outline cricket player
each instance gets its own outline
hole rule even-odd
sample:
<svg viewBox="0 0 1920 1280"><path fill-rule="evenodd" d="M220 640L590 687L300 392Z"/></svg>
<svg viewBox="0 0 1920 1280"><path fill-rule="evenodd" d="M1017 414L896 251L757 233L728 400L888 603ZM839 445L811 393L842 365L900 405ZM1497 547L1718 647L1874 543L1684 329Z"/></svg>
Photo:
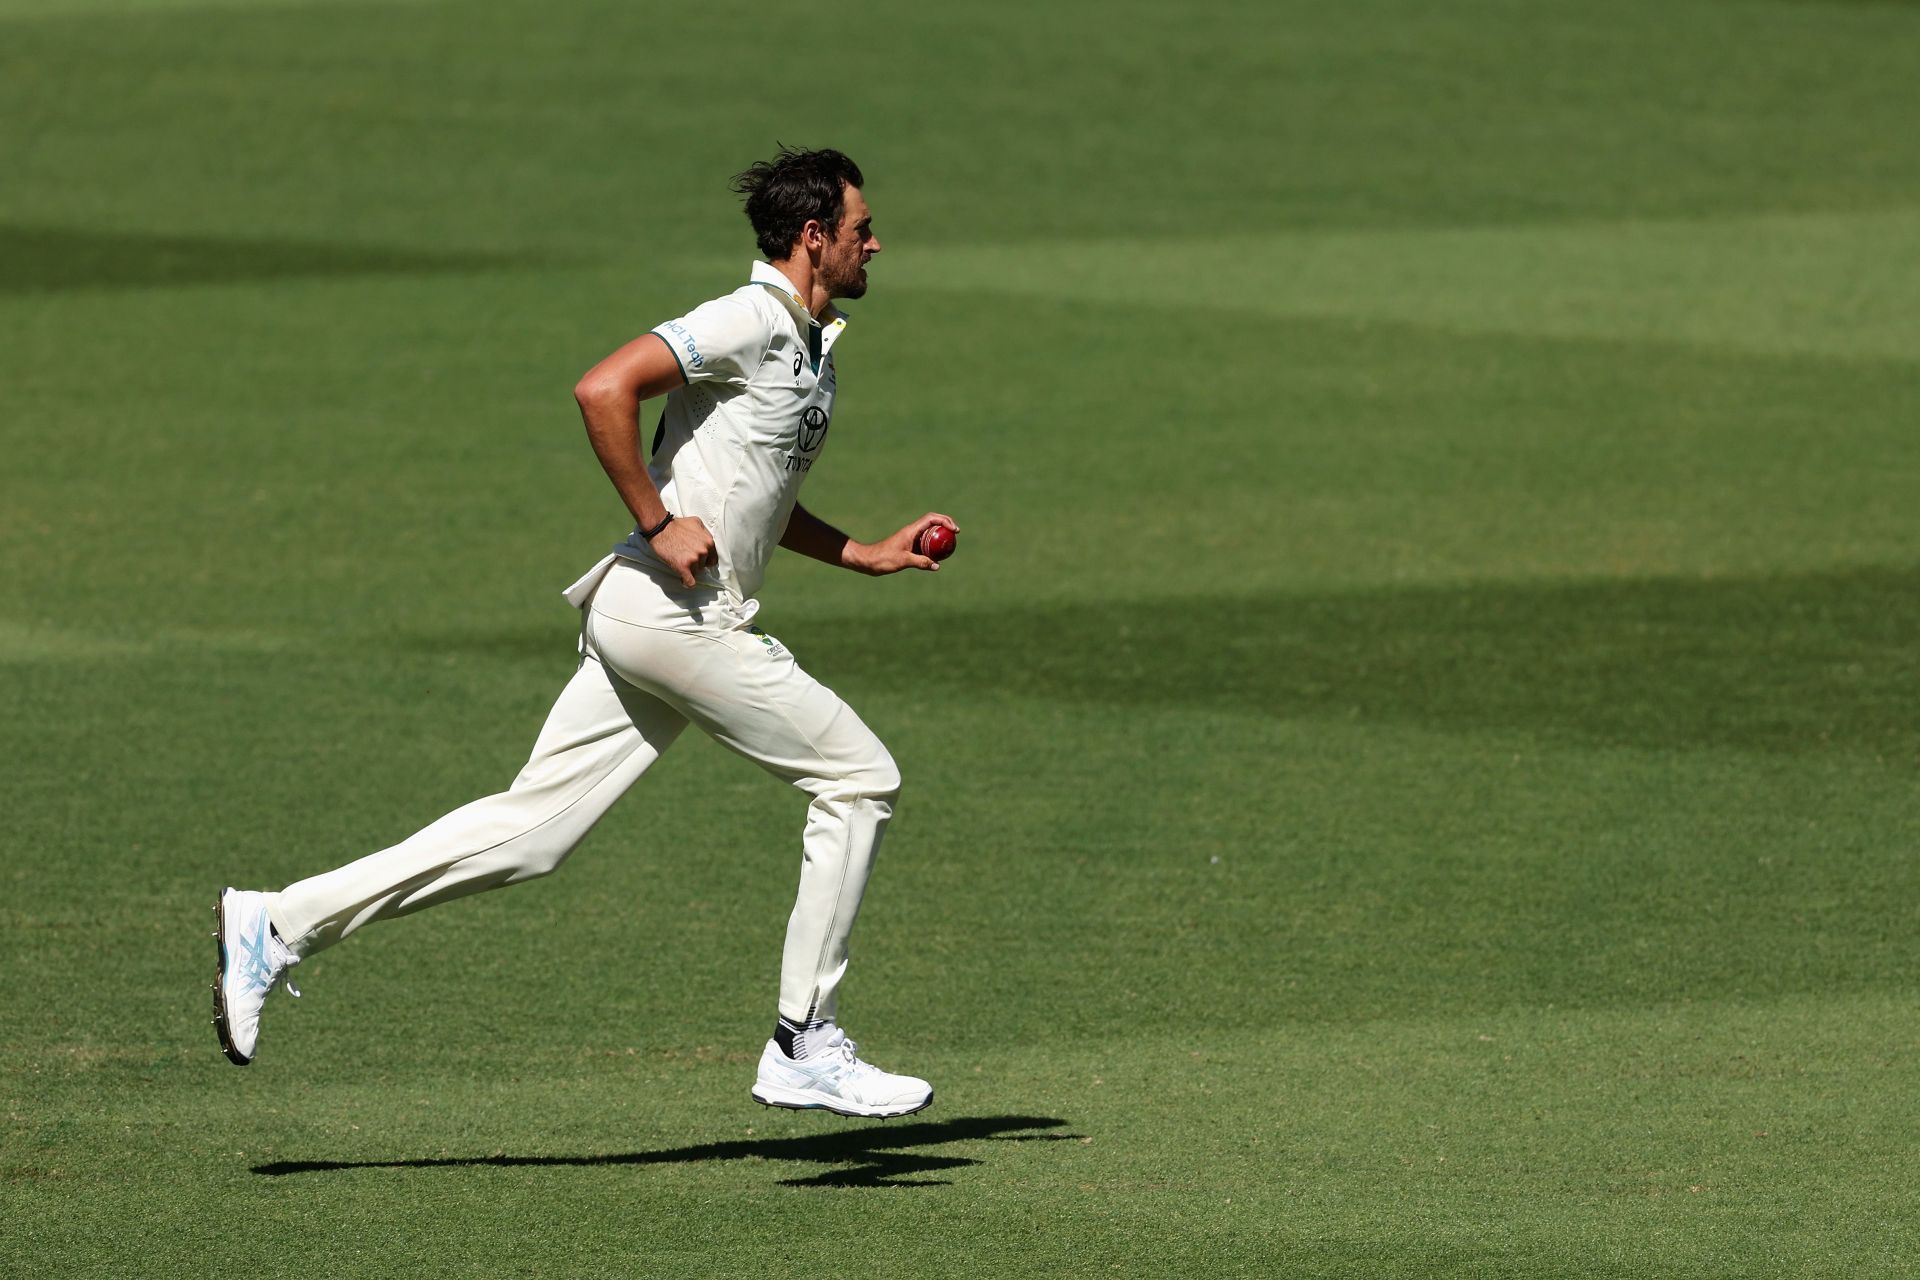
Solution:
<svg viewBox="0 0 1920 1280"><path fill-rule="evenodd" d="M848 324L833 302L867 292L867 262L880 251L859 168L841 152L786 149L735 178L762 255L746 284L634 339L588 370L574 390L594 452L635 521L632 533L564 594L582 613L580 666L552 708L527 762L508 790L462 807L394 846L274 892L224 890L217 904L218 974L214 1021L226 1057L242 1066L254 1060L263 1001L302 959L373 922L550 873L690 723L809 795L800 880L784 943L775 1029L762 1054L751 1096L765 1104L866 1117L903 1116L931 1105L930 1084L865 1063L836 1021L836 1000L847 965L849 933L902 781L888 750L845 702L799 667L785 648L754 626L757 590L776 546L872 576L941 566L915 549L923 530L954 521L931 512L875 543L857 542L796 502L830 435L836 390L834 351ZM639 451L641 402L665 394L665 409L646 465Z"/></svg>

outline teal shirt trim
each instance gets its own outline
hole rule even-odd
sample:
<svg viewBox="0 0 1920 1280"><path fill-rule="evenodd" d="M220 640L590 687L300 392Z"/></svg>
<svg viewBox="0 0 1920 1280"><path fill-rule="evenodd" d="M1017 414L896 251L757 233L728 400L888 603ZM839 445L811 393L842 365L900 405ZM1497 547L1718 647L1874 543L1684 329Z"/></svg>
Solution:
<svg viewBox="0 0 1920 1280"><path fill-rule="evenodd" d="M691 380L682 361L674 347L674 344L664 337L656 332L649 330L650 335L656 337L665 345L680 371L684 383L690 384Z"/></svg>

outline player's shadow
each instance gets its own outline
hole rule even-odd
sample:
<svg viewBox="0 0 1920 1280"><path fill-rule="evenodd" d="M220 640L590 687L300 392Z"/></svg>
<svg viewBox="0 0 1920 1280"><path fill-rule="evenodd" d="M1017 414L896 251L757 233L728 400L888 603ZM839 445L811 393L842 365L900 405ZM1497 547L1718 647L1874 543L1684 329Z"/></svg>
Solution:
<svg viewBox="0 0 1920 1280"><path fill-rule="evenodd" d="M655 1151L592 1155L527 1156L505 1155L357 1161L279 1161L253 1166L253 1173L268 1176L379 1168L410 1169L482 1167L582 1167L692 1163L733 1160L757 1160L827 1166L817 1174L780 1180L786 1186L888 1187L948 1185L946 1180L921 1176L979 1164L980 1159L926 1150L958 1142L1059 1142L1080 1140L1077 1134L1046 1132L1065 1126L1064 1119L998 1115L906 1124L870 1124L821 1135L719 1142Z"/></svg>

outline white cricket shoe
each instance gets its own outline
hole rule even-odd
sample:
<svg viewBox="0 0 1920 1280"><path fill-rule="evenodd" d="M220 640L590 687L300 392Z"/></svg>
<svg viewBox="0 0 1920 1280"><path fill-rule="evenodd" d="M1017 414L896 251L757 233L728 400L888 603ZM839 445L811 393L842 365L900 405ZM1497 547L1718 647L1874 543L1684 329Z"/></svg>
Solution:
<svg viewBox="0 0 1920 1280"><path fill-rule="evenodd" d="M846 1116L879 1118L901 1116L920 1111L933 1103L933 1088L928 1082L914 1077L892 1074L857 1058L857 1045L835 1026L827 1035L819 1052L803 1060L790 1059L771 1038L761 1056L752 1096L765 1105L797 1109L822 1109Z"/></svg>
<svg viewBox="0 0 1920 1280"><path fill-rule="evenodd" d="M261 1010L268 993L281 984L296 998L300 994L288 977L288 970L299 961L273 931L266 905L268 894L229 888L221 892L216 908L217 924L218 972L214 990L214 1022L224 1054L236 1065L247 1066L255 1056Z"/></svg>

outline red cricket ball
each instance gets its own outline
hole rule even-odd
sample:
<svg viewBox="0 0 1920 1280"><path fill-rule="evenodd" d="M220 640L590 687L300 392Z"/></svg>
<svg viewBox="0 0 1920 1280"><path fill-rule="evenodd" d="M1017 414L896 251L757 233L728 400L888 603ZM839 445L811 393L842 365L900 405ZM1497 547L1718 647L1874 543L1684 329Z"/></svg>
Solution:
<svg viewBox="0 0 1920 1280"><path fill-rule="evenodd" d="M941 562L953 553L956 545L956 536L954 530L944 525L935 524L928 527L919 534L914 543L915 552Z"/></svg>

